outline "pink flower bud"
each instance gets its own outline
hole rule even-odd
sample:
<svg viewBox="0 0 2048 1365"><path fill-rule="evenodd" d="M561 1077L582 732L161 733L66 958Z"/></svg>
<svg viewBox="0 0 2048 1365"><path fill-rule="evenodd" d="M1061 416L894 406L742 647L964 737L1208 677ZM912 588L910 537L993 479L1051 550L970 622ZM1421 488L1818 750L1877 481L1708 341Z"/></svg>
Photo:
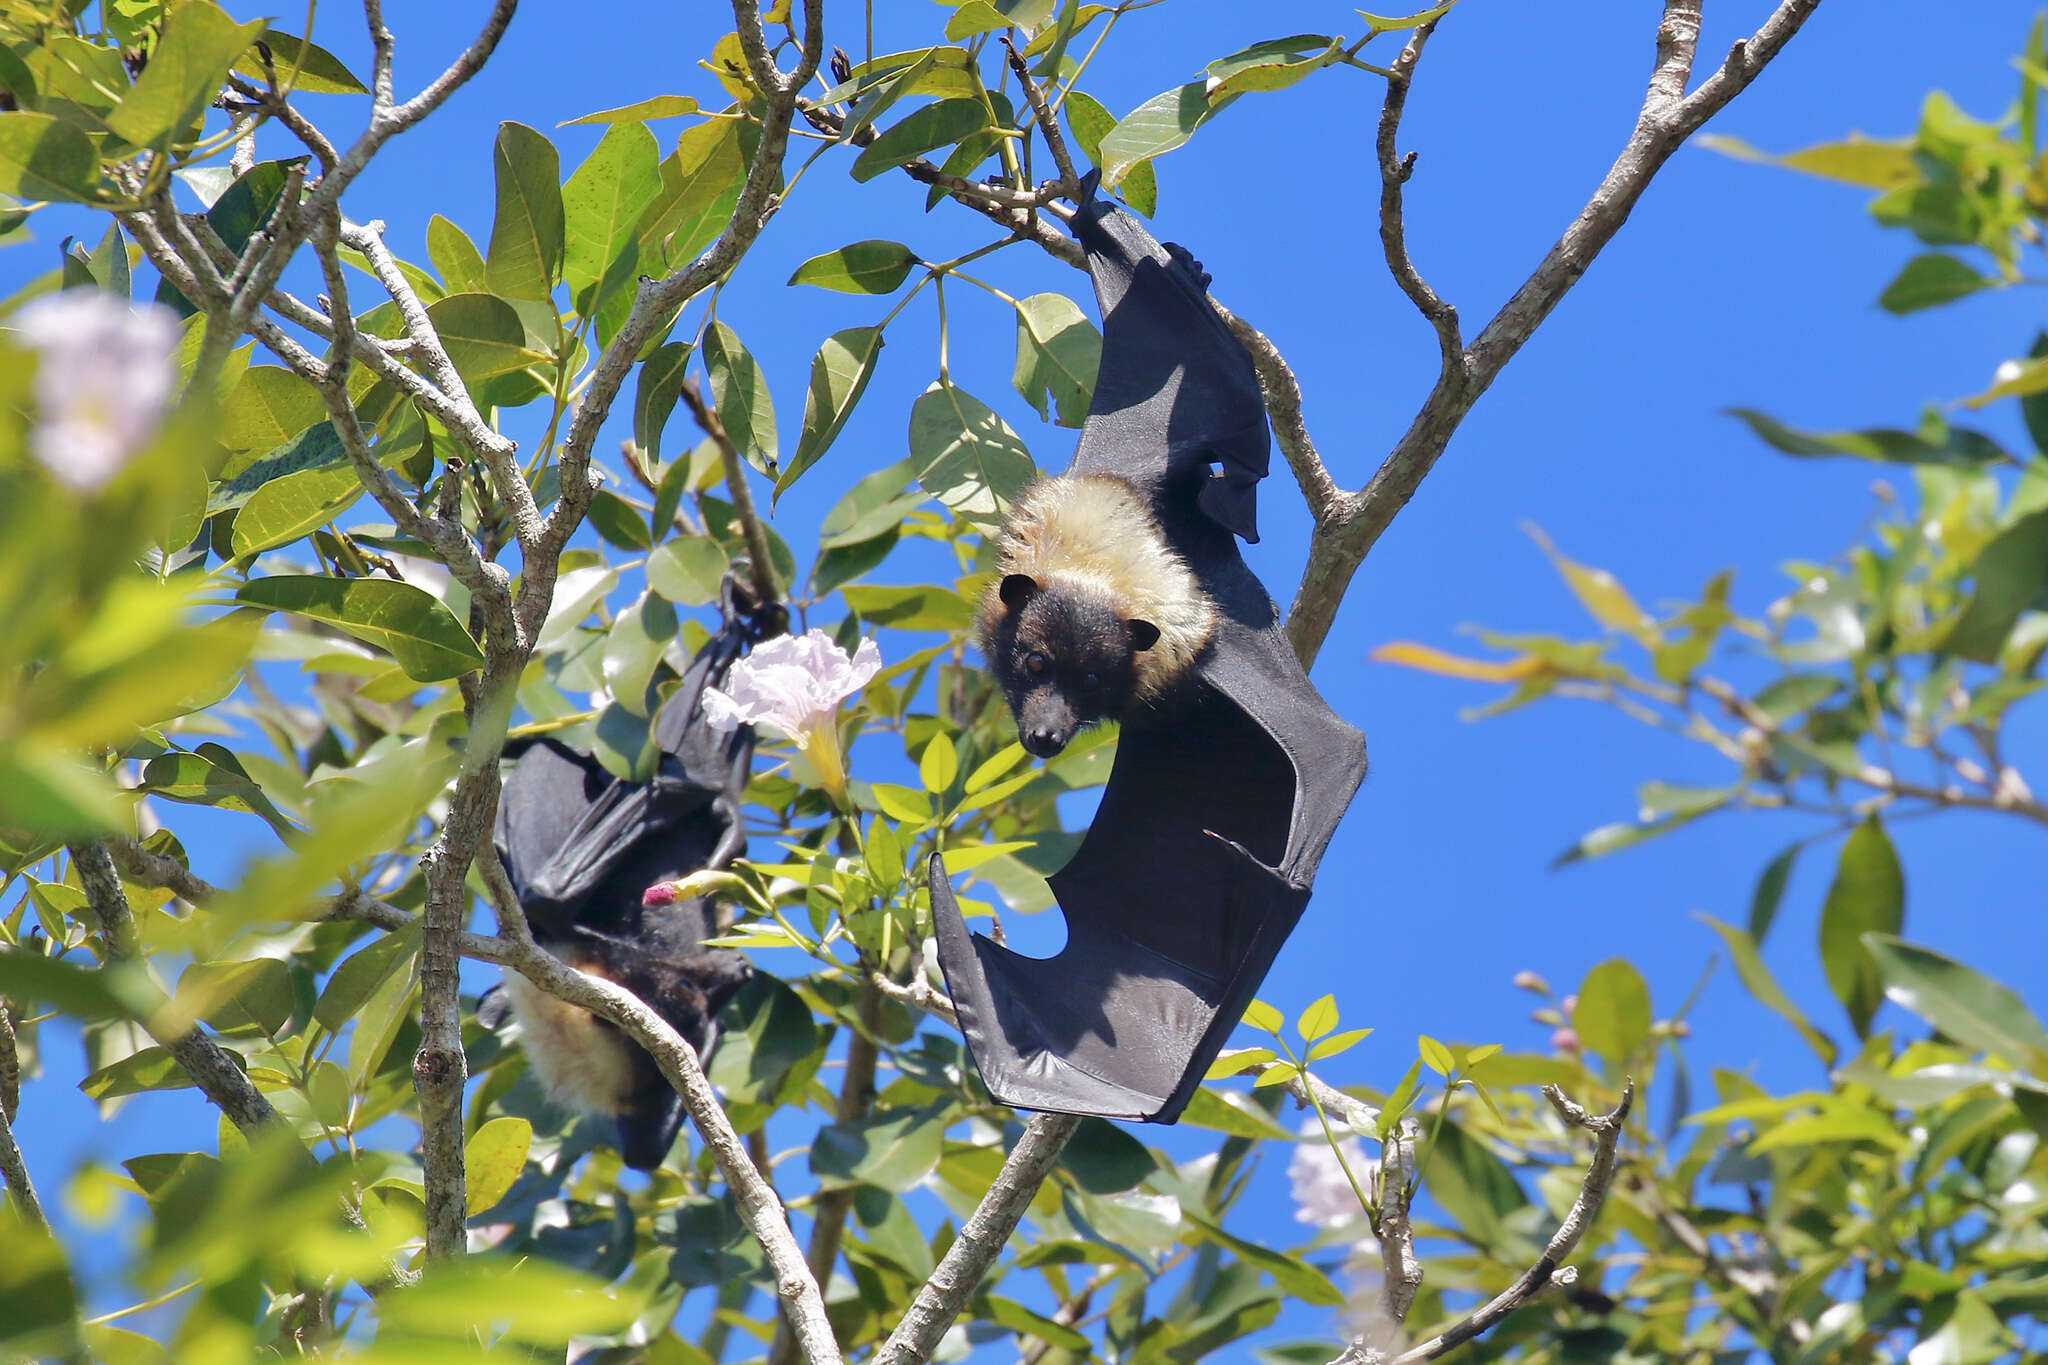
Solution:
<svg viewBox="0 0 2048 1365"><path fill-rule="evenodd" d="M665 882L651 885L643 892L642 903L644 908L656 908L672 904L679 898L675 884Z"/></svg>
<svg viewBox="0 0 2048 1365"><path fill-rule="evenodd" d="M1536 993L1547 994L1550 988L1546 980L1534 971L1525 969L1516 973L1512 979L1512 983L1515 987Z"/></svg>
<svg viewBox="0 0 2048 1365"><path fill-rule="evenodd" d="M1552 1033L1550 1042L1553 1049L1560 1052L1575 1053L1580 1049L1580 1039L1575 1029L1565 1027L1557 1029Z"/></svg>

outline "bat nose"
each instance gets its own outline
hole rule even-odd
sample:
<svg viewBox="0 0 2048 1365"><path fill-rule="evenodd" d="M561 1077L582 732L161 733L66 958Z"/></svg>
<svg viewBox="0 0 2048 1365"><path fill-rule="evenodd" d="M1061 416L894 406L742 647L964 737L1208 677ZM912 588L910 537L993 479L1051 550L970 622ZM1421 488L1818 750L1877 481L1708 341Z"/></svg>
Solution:
<svg viewBox="0 0 2048 1365"><path fill-rule="evenodd" d="M1061 752L1066 744L1066 736L1051 727L1034 727L1023 732L1019 738L1028 752L1042 758L1049 758Z"/></svg>

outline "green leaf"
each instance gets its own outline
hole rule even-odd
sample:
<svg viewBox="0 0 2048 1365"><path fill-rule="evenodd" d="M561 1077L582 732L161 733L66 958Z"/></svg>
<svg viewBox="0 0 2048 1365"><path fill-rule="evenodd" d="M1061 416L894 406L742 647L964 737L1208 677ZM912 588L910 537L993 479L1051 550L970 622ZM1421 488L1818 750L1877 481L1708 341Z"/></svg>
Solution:
<svg viewBox="0 0 2048 1365"><path fill-rule="evenodd" d="M1965 658L1987 663L1995 662L2020 615L2034 605L2048 589L2048 509L2021 516L1984 546L1971 566L1974 588L1962 611L1941 638L1941 648Z"/></svg>
<svg viewBox="0 0 2048 1365"><path fill-rule="evenodd" d="M913 404L909 429L910 452L918 467L920 483L955 516L986 532L998 528L1015 500L1036 476L1036 469L1021 439L994 411L944 378L933 383Z"/></svg>
<svg viewBox="0 0 2048 1365"><path fill-rule="evenodd" d="M100 161L93 144L82 130L53 116L28 112L0 112L0 192L23 200L92 203L101 197Z"/></svg>
<svg viewBox="0 0 2048 1365"><path fill-rule="evenodd" d="M502 122L494 147L496 208L486 262L486 280L491 292L509 298L547 302L564 263L565 211L559 180L559 159L555 148L541 133L517 122Z"/></svg>
<svg viewBox="0 0 2048 1365"><path fill-rule="evenodd" d="M1705 915L1697 916L1720 935L1738 975L1752 997L1792 1025L1828 1068L1834 1067L1838 1054L1834 1042L1816 1028L1781 989L1760 956L1758 941L1750 934Z"/></svg>
<svg viewBox="0 0 2048 1365"><path fill-rule="evenodd" d="M1758 437L1781 452L1802 457L1825 457L1844 454L1883 463L1932 464L1968 469L1978 468L2002 459L2002 453L1992 443L1959 439L1938 445L1916 433L1893 429L1878 429L1825 433L1802 432L1789 427L1766 414L1748 408L1731 408L1726 411L1745 422Z"/></svg>
<svg viewBox="0 0 2048 1365"><path fill-rule="evenodd" d="M1260 1067L1277 1060L1278 1054L1270 1048L1242 1049L1233 1055L1222 1057L1212 1064L1205 1074L1204 1080L1224 1079Z"/></svg>
<svg viewBox="0 0 2048 1365"><path fill-rule="evenodd" d="M78 1084L79 1091L93 1100L106 1100L140 1093L191 1088L195 1083L174 1056L163 1047L147 1047L85 1076Z"/></svg>
<svg viewBox="0 0 2048 1365"><path fill-rule="evenodd" d="M316 389L307 381L291 371L275 366L251 366L244 372L221 407L220 441L227 449L272 452L326 418L326 408Z"/></svg>
<svg viewBox="0 0 2048 1365"><path fill-rule="evenodd" d="M1333 995L1327 994L1312 1002L1296 1020L1296 1027L1302 1041L1311 1043L1333 1031L1339 1021L1339 1014Z"/></svg>
<svg viewBox="0 0 2048 1365"><path fill-rule="evenodd" d="M958 774L958 757L952 740L944 731L934 735L927 743L919 762L920 778L926 790L935 795L942 794L949 790Z"/></svg>
<svg viewBox="0 0 2048 1365"><path fill-rule="evenodd" d="M330 975L313 1008L313 1018L330 1033L338 1033L396 973L411 972L421 945L422 931L419 920L406 928L376 936L370 944L341 962Z"/></svg>
<svg viewBox="0 0 2048 1365"><path fill-rule="evenodd" d="M240 558L295 541L338 516L357 501L364 490L353 466L309 470L269 481L253 493L233 520L232 545L234 557Z"/></svg>
<svg viewBox="0 0 2048 1365"><path fill-rule="evenodd" d="M1648 1037L1652 1021L1651 1001L1648 988L1637 969L1625 960L1615 957L1593 967L1581 984L1572 1021L1583 1048L1607 1061L1616 1074L1627 1064Z"/></svg>
<svg viewBox="0 0 2048 1365"><path fill-rule="evenodd" d="M1228 56L1209 63L1206 70L1212 84L1208 92L1211 103L1244 92L1269 92L1288 88L1319 69L1342 59L1343 40L1322 35L1307 34L1261 41Z"/></svg>
<svg viewBox="0 0 2048 1365"><path fill-rule="evenodd" d="M672 270L697 254L717 236L731 216L748 169L741 147L739 120L712 119L682 132L675 151L660 164L661 188L645 212L640 227L640 257L649 272Z"/></svg>
<svg viewBox="0 0 2048 1365"><path fill-rule="evenodd" d="M1433 1071L1442 1076L1448 1077L1456 1068L1455 1060L1449 1049L1439 1041L1426 1035L1420 1035L1418 1039L1418 1058Z"/></svg>
<svg viewBox="0 0 2048 1365"><path fill-rule="evenodd" d="M612 124L684 116L697 112L699 105L693 97L677 95L659 95L635 103L592 113L561 123L557 127L587 124Z"/></svg>
<svg viewBox="0 0 2048 1365"><path fill-rule="evenodd" d="M1354 1046L1372 1033L1372 1028L1343 1031L1325 1036L1316 1041L1307 1054L1306 1061L1312 1062L1338 1055Z"/></svg>
<svg viewBox="0 0 2048 1365"><path fill-rule="evenodd" d="M811 1147L810 1168L825 1190L853 1184L873 1185L900 1194L918 1186L938 1166L946 1126L954 1110L950 1101L939 1101L923 1108L887 1110L862 1119L825 1125L818 1130Z"/></svg>
<svg viewBox="0 0 2048 1365"><path fill-rule="evenodd" d="M1102 135L1097 153L1105 187L1114 187L1138 165L1183 145L1200 125L1229 102L1229 96L1211 105L1206 82L1198 79L1147 100Z"/></svg>
<svg viewBox="0 0 2048 1365"><path fill-rule="evenodd" d="M773 403L764 374L731 328L721 321L713 321L704 333L703 350L714 406L730 440L753 468L772 477L776 472L777 439Z"/></svg>
<svg viewBox="0 0 2048 1365"><path fill-rule="evenodd" d="M978 98L944 99L921 108L879 134L856 158L849 172L856 182L865 182L938 147L951 145L989 126L988 110Z"/></svg>
<svg viewBox="0 0 2048 1365"><path fill-rule="evenodd" d="M416 586L382 578L342 579L311 575L258 578L245 583L237 593L237 601L269 609L291 612L327 622L365 642L388 651L409 676L422 683L450 679L482 667L483 655L464 627L441 601Z"/></svg>
<svg viewBox="0 0 2048 1365"><path fill-rule="evenodd" d="M465 1215L474 1218L495 1206L510 1190L524 1168L533 1133L531 1123L524 1118L501 1116L484 1122L465 1144L464 1160L467 1202Z"/></svg>
<svg viewBox="0 0 2048 1365"><path fill-rule="evenodd" d="M231 64L265 28L263 20L239 25L210 0L187 0L169 14L137 82L105 120L109 129L130 145L140 148L165 146L190 130L216 96Z"/></svg>
<svg viewBox="0 0 2048 1365"><path fill-rule="evenodd" d="M1063 106L1075 143L1099 169L1103 164L1100 147L1102 139L1116 124L1117 120L1092 96L1077 90L1069 90ZM1142 161L1125 172L1117 187L1134 210L1148 217L1156 210L1157 194L1156 174L1150 161Z"/></svg>
<svg viewBox="0 0 2048 1365"><path fill-rule="evenodd" d="M649 585L664 598L678 605L701 607L717 599L723 577L728 567L727 555L719 542L710 536L682 536L667 541L649 557L646 570Z"/></svg>
<svg viewBox="0 0 2048 1365"><path fill-rule="evenodd" d="M1740 787L1700 787L1652 781L1644 784L1638 790L1639 819L1646 823L1662 818L1675 816L1692 817L1720 808L1739 793Z"/></svg>
<svg viewBox="0 0 2048 1365"><path fill-rule="evenodd" d="M1760 947L1774 921L1796 859L1804 842L1791 845L1776 854L1760 875L1752 895L1748 933Z"/></svg>
<svg viewBox="0 0 2048 1365"><path fill-rule="evenodd" d="M662 434L686 381L692 346L686 342L669 342L660 347L642 364L636 383L634 411L634 440L645 456L652 461L660 458Z"/></svg>
<svg viewBox="0 0 2048 1365"><path fill-rule="evenodd" d="M1873 814L1857 827L1844 843L1822 912L1819 935L1821 957L1829 985L1845 1007L1858 1037L1867 1037L1871 1020L1883 998L1884 984L1875 959L1863 943L1864 934L1896 934L1904 915L1904 879L1897 855L1879 819Z"/></svg>
<svg viewBox="0 0 2048 1365"><path fill-rule="evenodd" d="M1158 1168L1155 1159L1142 1143L1122 1129L1099 1118L1084 1118L1060 1155L1060 1163L1088 1193L1100 1195L1114 1194L1136 1187Z"/></svg>
<svg viewBox="0 0 2048 1365"><path fill-rule="evenodd" d="M1183 1124L1225 1133L1235 1137L1292 1141L1294 1134L1275 1120L1257 1100L1242 1092L1201 1087L1196 1090L1180 1120Z"/></svg>
<svg viewBox="0 0 2048 1365"><path fill-rule="evenodd" d="M1267 1003L1255 999L1245 1009L1242 1020L1246 1026L1266 1032L1278 1034L1284 1025L1284 1018L1279 1011Z"/></svg>
<svg viewBox="0 0 2048 1365"><path fill-rule="evenodd" d="M1017 353L1012 382L1020 395L1044 418L1056 415L1059 425L1079 428L1087 416L1101 355L1102 336L1072 300L1061 294L1041 293L1017 302Z"/></svg>
<svg viewBox="0 0 2048 1365"><path fill-rule="evenodd" d="M600 668L606 686L620 705L637 714L648 715L652 699L647 696L650 681L666 650L674 642L679 626L675 611L666 598L652 591L618 613L606 635Z"/></svg>
<svg viewBox="0 0 2048 1365"><path fill-rule="evenodd" d="M272 28L265 31L260 39L234 65L233 70L259 82L266 82L274 77L282 89L308 93L335 94L367 94L367 89L345 64L328 51L299 37ZM268 68L255 48L259 45L270 50L271 62Z"/></svg>
<svg viewBox="0 0 2048 1365"><path fill-rule="evenodd" d="M203 743L196 752L171 751L151 759L142 772L141 789L166 800L252 814L262 817L282 838L297 830L242 768L231 752L220 745Z"/></svg>
<svg viewBox="0 0 2048 1365"><path fill-rule="evenodd" d="M827 338L812 361L801 435L795 452L776 480L775 499L827 453L866 390L885 338L879 326L844 329Z"/></svg>
<svg viewBox="0 0 2048 1365"><path fill-rule="evenodd" d="M588 522L607 543L629 552L643 552L652 548L653 542L648 523L637 508L620 495L608 489L600 489L594 494L588 513Z"/></svg>
<svg viewBox="0 0 2048 1365"><path fill-rule="evenodd" d="M875 295L891 293L901 285L913 266L920 263L919 258L903 243L869 238L811 258L798 267L787 282L791 285L808 284L842 293Z"/></svg>
<svg viewBox="0 0 2048 1365"><path fill-rule="evenodd" d="M287 964L269 957L249 960L196 963L186 969L179 980L171 1007L180 1021L202 1020L217 1029L231 1031L252 1028L273 1036L282 1030L297 1008L297 991Z"/></svg>
<svg viewBox="0 0 2048 1365"><path fill-rule="evenodd" d="M639 223L661 188L659 147L653 135L639 122L615 123L560 190L565 238L561 270L580 314L594 317L607 298L633 282L638 264Z"/></svg>
<svg viewBox="0 0 2048 1365"><path fill-rule="evenodd" d="M1905 265L1879 296L1879 305L1895 314L1903 314L1945 304L1999 283L1996 279L1983 275L1955 256L1937 252L1917 255Z"/></svg>
<svg viewBox="0 0 2048 1365"><path fill-rule="evenodd" d="M1469 1236L1485 1247L1506 1250L1507 1241L1515 1236L1506 1229L1510 1218L1529 1202L1507 1165L1484 1144L1456 1122L1446 1121L1427 1156L1429 1194Z"/></svg>
<svg viewBox="0 0 2048 1365"><path fill-rule="evenodd" d="M445 217L436 214L430 219L426 234L426 242L429 259L440 276L448 292L485 292L486 267L483 257L467 234Z"/></svg>
<svg viewBox="0 0 2048 1365"><path fill-rule="evenodd" d="M1041 1341L1064 1352L1079 1352L1084 1358L1093 1345L1089 1338L1072 1328L1034 1312L1019 1303L990 1294L982 1294L970 1304L977 1320L986 1320L1017 1335Z"/></svg>
<svg viewBox="0 0 2048 1365"><path fill-rule="evenodd" d="M1271 1250L1231 1234L1202 1214L1184 1207L1183 1217L1202 1233L1205 1239L1229 1250L1241 1261L1268 1275L1293 1298L1321 1307L1334 1307L1344 1303L1344 1295L1322 1272L1295 1257Z"/></svg>
<svg viewBox="0 0 2048 1365"><path fill-rule="evenodd" d="M2048 1079L2048 1033L2012 989L1956 961L1887 934L1871 932L1862 941L1874 960L1887 997L1965 1046L1984 1050L2035 1076Z"/></svg>

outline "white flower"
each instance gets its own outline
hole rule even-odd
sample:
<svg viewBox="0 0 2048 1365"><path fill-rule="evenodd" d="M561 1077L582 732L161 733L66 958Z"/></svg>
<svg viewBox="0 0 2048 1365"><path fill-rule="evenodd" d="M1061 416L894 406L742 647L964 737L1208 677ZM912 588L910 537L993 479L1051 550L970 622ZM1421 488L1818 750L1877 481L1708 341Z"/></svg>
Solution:
<svg viewBox="0 0 2048 1365"><path fill-rule="evenodd" d="M723 688L705 688L703 717L714 730L729 731L742 724L762 725L794 742L824 789L839 801L845 794L845 771L837 733L837 714L844 701L864 688L882 668L881 656L874 640L863 640L851 658L822 630L814 629L799 637L779 637L755 647L748 657L731 665Z"/></svg>
<svg viewBox="0 0 2048 1365"><path fill-rule="evenodd" d="M2020 378L2025 369L2017 359L2008 359L1997 366L1994 372L1994 384L2001 384L2009 383Z"/></svg>
<svg viewBox="0 0 2048 1365"><path fill-rule="evenodd" d="M1346 1166L1364 1191L1376 1177L1379 1163L1366 1157L1356 1137L1341 1138L1335 1151L1323 1137L1319 1125L1307 1125L1287 1168L1292 1196L1296 1204L1295 1220L1326 1230L1359 1222L1366 1215L1345 1171ZM1368 1232L1362 1240L1372 1242Z"/></svg>
<svg viewBox="0 0 2048 1365"><path fill-rule="evenodd" d="M103 487L154 436L172 400L175 377L173 355L180 338L180 320L168 309L152 303L138 308L97 289L72 289L36 300L19 311L7 325L39 354L34 389L39 419L30 439L31 452L60 481L80 493Z"/></svg>

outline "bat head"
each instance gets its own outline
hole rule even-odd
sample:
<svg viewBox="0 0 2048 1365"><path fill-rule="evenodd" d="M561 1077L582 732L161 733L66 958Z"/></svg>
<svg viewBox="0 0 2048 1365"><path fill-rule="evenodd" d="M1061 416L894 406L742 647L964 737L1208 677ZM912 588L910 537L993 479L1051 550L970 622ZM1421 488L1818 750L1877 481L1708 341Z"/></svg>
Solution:
<svg viewBox="0 0 2048 1365"><path fill-rule="evenodd" d="M1122 714L1133 698L1138 682L1137 656L1158 643L1161 631L1151 622L1126 616L1108 595L1054 579L1043 583L1028 574L1010 573L1001 580L993 605L1000 605L987 633L989 665L1016 719L1023 747L1043 759L1059 754L1081 728Z"/></svg>

